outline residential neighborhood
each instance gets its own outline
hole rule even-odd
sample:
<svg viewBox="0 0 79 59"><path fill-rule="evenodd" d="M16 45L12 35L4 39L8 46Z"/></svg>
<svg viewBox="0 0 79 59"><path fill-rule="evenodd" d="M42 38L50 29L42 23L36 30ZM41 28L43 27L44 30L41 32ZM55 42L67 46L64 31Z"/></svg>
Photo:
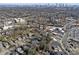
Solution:
<svg viewBox="0 0 79 59"><path fill-rule="evenodd" d="M79 10L78 12L79 8L78 9L79 5L75 5L75 6L76 8L73 7L74 5L70 5L64 4L64 6L61 4L55 5L51 4L47 4L43 5L37 4L39 5L27 5L23 6L17 5L17 8L16 5L12 5L15 7L11 7L11 4L10 7L5 6L7 8L4 8L4 6L1 8L0 9L0 55L75 55L79 54L79 49L78 51L79 47Z"/></svg>

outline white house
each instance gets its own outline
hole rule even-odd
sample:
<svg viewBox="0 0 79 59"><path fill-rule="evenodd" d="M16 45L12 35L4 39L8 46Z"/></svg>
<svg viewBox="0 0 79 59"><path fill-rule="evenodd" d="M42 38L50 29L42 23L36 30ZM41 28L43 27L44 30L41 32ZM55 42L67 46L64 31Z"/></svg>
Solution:
<svg viewBox="0 0 79 59"><path fill-rule="evenodd" d="M13 28L13 26L12 25L8 26L5 26L4 24L3 30L5 30Z"/></svg>
<svg viewBox="0 0 79 59"><path fill-rule="evenodd" d="M14 22L9 20L9 21L4 22L3 30L12 29L14 26Z"/></svg>
<svg viewBox="0 0 79 59"><path fill-rule="evenodd" d="M25 19L21 18L14 18L17 23L20 23L18 22L23 23L25 22Z"/></svg>

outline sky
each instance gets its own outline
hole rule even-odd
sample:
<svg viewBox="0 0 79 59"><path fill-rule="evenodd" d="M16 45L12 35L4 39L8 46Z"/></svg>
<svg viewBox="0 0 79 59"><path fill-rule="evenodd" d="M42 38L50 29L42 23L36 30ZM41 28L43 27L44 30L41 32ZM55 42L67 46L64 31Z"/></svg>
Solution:
<svg viewBox="0 0 79 59"><path fill-rule="evenodd" d="M0 3L79 3L79 0L0 0Z"/></svg>

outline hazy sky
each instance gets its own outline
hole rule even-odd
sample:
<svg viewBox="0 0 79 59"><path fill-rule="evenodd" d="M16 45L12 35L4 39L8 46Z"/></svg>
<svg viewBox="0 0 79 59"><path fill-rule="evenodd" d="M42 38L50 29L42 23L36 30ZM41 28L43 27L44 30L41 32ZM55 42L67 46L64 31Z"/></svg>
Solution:
<svg viewBox="0 0 79 59"><path fill-rule="evenodd" d="M79 0L0 0L0 3L79 3Z"/></svg>

